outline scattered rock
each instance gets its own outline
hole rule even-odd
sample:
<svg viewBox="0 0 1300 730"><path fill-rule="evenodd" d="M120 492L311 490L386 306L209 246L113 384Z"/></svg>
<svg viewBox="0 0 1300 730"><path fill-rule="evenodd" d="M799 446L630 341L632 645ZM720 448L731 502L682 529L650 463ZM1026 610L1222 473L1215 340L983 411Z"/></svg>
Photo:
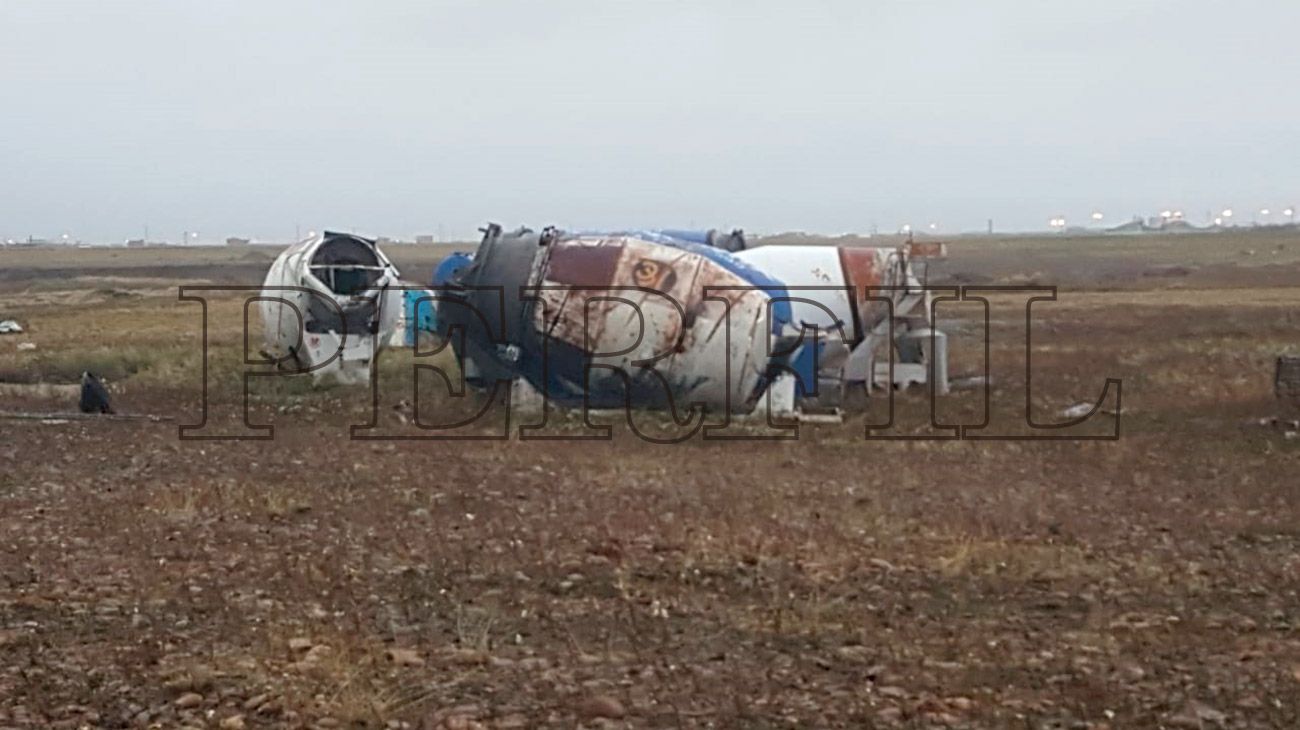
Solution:
<svg viewBox="0 0 1300 730"><path fill-rule="evenodd" d="M626 715L626 709L620 701L608 695L595 695L585 699L578 704L576 709L579 715L586 719L597 718L620 719Z"/></svg>
<svg viewBox="0 0 1300 730"><path fill-rule="evenodd" d="M974 708L975 704L973 700L967 697L961 696L948 698L946 704L954 710L962 712L969 712Z"/></svg>
<svg viewBox="0 0 1300 730"><path fill-rule="evenodd" d="M1072 419L1080 418L1089 414L1096 405L1093 403L1081 402L1064 409L1061 412L1061 416Z"/></svg>
<svg viewBox="0 0 1300 730"><path fill-rule="evenodd" d="M872 558L868 561L871 565L888 573L893 573L897 568L890 562L880 558Z"/></svg>
<svg viewBox="0 0 1300 730"><path fill-rule="evenodd" d="M421 666L425 664L423 657L416 650L401 648L391 648L385 651L385 658L390 662L398 666Z"/></svg>
<svg viewBox="0 0 1300 730"><path fill-rule="evenodd" d="M902 710L894 705L880 709L876 714L876 718L881 722L887 724L898 724L902 718Z"/></svg>
<svg viewBox="0 0 1300 730"><path fill-rule="evenodd" d="M477 719L482 713L482 709L475 705L460 705L441 709L435 712L423 723L422 727L428 730L484 730L486 726Z"/></svg>
<svg viewBox="0 0 1300 730"><path fill-rule="evenodd" d="M488 653L481 651L469 649L457 649L448 650L445 655L447 660L452 664L468 666L475 665L485 665L489 663L490 657Z"/></svg>
<svg viewBox="0 0 1300 730"><path fill-rule="evenodd" d="M496 720L492 726L497 730L522 730L531 726L527 717L518 713L513 713L502 717Z"/></svg>
<svg viewBox="0 0 1300 730"><path fill-rule="evenodd" d="M1118 668L1120 672L1128 681L1139 681L1145 678L1147 673L1143 667L1136 663L1131 661L1127 661L1120 664Z"/></svg>
<svg viewBox="0 0 1300 730"><path fill-rule="evenodd" d="M318 644L311 647L296 664L303 667L313 666L320 663L326 657L333 652L331 647L323 644Z"/></svg>
<svg viewBox="0 0 1300 730"><path fill-rule="evenodd" d="M1200 730L1204 728L1217 725L1222 726L1227 720L1226 714L1202 703L1193 701L1189 703L1181 712L1168 718L1169 725L1174 727Z"/></svg>
<svg viewBox="0 0 1300 730"><path fill-rule="evenodd" d="M985 375L974 376L954 378L949 381L949 389L955 391L982 389L986 387L991 387L993 383L990 377Z"/></svg>
<svg viewBox="0 0 1300 730"><path fill-rule="evenodd" d="M246 727L246 723L242 715L237 714L226 718L220 722L219 727L223 730L244 730Z"/></svg>
<svg viewBox="0 0 1300 730"><path fill-rule="evenodd" d="M203 703L204 698L201 694L194 692L186 692L178 697L174 703L175 707L179 709L188 709L196 707Z"/></svg>

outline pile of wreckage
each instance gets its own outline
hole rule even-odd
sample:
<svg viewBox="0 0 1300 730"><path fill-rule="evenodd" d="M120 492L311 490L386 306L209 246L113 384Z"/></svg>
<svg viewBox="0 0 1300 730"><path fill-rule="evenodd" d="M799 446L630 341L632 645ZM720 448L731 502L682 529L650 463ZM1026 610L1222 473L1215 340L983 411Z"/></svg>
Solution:
<svg viewBox="0 0 1300 730"><path fill-rule="evenodd" d="M422 331L450 339L467 382L485 390L510 382L514 398L538 403L542 397L561 407L682 409L698 404L708 409L750 414L761 407L787 413L838 413L853 393L929 382L939 394L947 391L946 339L932 327L927 261L946 254L943 244L909 242L897 247L749 246L742 231L625 230L621 231L505 230L495 224L485 227L477 251L452 254L437 266L428 285L407 285L373 239L327 231L288 248L270 267L261 303L266 335L265 355L287 369L350 382L365 381L381 348L413 345Z"/></svg>

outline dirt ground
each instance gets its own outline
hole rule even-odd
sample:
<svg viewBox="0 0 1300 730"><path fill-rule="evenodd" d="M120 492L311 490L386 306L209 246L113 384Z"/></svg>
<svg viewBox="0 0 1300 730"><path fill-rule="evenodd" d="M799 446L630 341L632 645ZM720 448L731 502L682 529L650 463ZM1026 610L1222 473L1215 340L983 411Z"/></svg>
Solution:
<svg viewBox="0 0 1300 730"><path fill-rule="evenodd" d="M1063 408L1097 399L1107 378L1122 380L1122 432L1117 440L1003 441L867 440L882 400L840 425L803 426L796 441L645 443L618 426L610 441L356 441L348 428L370 419L369 391L258 379L249 396L251 420L276 425L273 441L181 441L178 426L198 421L202 399L201 307L177 300L178 285L258 283L274 252L260 249L66 251L0 248L0 319L17 318L28 332L0 337L0 412L71 411L69 385L86 368L106 375L119 410L171 420L0 420L0 727L319 728L731 727L1295 728L1300 720L1300 438L1266 422L1280 413L1271 386L1275 356L1300 350L1300 236L1293 230L1200 236L958 239L934 281L961 284L1060 284L1059 300L1034 306L1032 409L1037 419L1059 422ZM994 425L1013 422L1026 399L1013 365L1023 349L1023 305L1006 295L991 303ZM210 404L230 414L239 405L240 301L227 294L212 300ZM947 309L954 377L982 369L981 310L969 303ZM924 392L898 394L896 435L933 436ZM400 247L389 252L410 279L420 281L446 248ZM947 422L979 422L982 394L962 390L936 406ZM399 432L412 415L408 402L384 403L378 422ZM580 423L566 418L555 433L581 436ZM501 421L494 415L471 432L487 437ZM405 372L399 352L384 372Z"/></svg>

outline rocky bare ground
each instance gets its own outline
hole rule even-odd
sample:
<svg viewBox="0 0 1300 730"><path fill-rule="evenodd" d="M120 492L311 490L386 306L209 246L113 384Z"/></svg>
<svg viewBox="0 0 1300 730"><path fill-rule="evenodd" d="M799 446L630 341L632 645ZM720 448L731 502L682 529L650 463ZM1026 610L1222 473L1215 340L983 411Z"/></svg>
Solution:
<svg viewBox="0 0 1300 730"><path fill-rule="evenodd" d="M821 429L795 444L650 446L622 437L609 444L361 444L325 424L284 426L273 443L181 444L169 424L45 424L5 427L4 532L0 579L0 727L285 727L781 726L1286 727L1294 725L1300 693L1300 541L1294 496L1296 453L1280 435L1243 428L1228 436L1234 463L1219 461L1225 445L1198 451L1158 433L1102 444L865 444L850 427Z"/></svg>
<svg viewBox="0 0 1300 730"><path fill-rule="evenodd" d="M617 428L612 442L367 442L348 439L348 425L364 421L364 401L352 392L264 384L253 393L254 417L276 422L274 441L235 443L180 441L176 426L196 416L193 311L155 294L97 300L95 307L5 299L39 348L22 354L0 341L0 368L26 383L78 372L89 353L108 368L120 411L174 415L178 421L0 421L0 727L311 728L744 727L1288 728L1300 726L1300 439L1259 423L1277 410L1270 391L1272 358L1295 341L1300 292L1284 286L1181 288L1161 277L1150 290L1066 292L1035 334L1035 405L1048 415L1096 395L1105 376L1124 380L1123 437L1103 442L866 442L860 417L841 426L805 427L798 442L646 444ZM3 409L57 409L56 391L18 387L5 392ZM980 350L954 325L954 372L967 375ZM900 422L917 423L927 404L914 394L900 396ZM953 395L949 416L972 418L980 393ZM1021 403L1015 385L995 381L994 401ZM238 333L216 331L214 343L232 348ZM384 409L385 423L400 424L409 412ZM231 402L229 380L213 396Z"/></svg>

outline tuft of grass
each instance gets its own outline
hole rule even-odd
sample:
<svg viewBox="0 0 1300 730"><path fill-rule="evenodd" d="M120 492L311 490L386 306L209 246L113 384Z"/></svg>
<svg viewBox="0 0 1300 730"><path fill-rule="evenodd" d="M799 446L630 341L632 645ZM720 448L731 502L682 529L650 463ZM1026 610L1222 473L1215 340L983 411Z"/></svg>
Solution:
<svg viewBox="0 0 1300 730"><path fill-rule="evenodd" d="M940 573L949 578L963 576L982 577L997 576L1019 581L1038 580L1060 580L1074 578L1084 578L1102 573L1102 567L1083 550L1074 546L1021 542L1000 539L980 540L967 538L958 540L946 555L939 557L936 562Z"/></svg>

